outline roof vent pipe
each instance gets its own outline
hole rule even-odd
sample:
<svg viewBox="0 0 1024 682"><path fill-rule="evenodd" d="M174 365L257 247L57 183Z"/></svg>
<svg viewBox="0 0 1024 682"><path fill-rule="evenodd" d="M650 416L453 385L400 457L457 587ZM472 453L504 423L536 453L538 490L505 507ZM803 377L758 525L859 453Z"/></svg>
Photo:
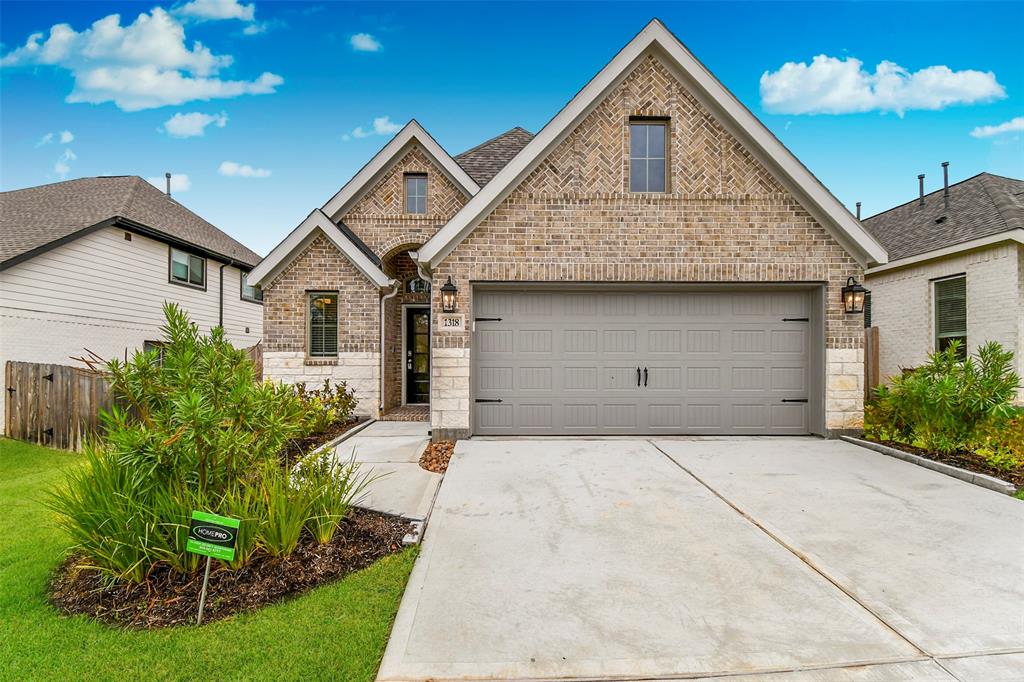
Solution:
<svg viewBox="0 0 1024 682"><path fill-rule="evenodd" d="M949 162L945 161L941 163L943 170L944 191L943 192L944 204L946 208L948 208L949 198L949 193L948 172Z"/></svg>
<svg viewBox="0 0 1024 682"><path fill-rule="evenodd" d="M859 202L856 202L856 217L859 221L861 217L861 206L862 202L857 201Z"/></svg>
<svg viewBox="0 0 1024 682"><path fill-rule="evenodd" d="M919 186L919 206L925 206L924 191L924 182L925 174L918 174Z"/></svg>
<svg viewBox="0 0 1024 682"><path fill-rule="evenodd" d="M172 174L169 172L165 172L166 186L166 194L169 198L171 195L171 178Z"/></svg>

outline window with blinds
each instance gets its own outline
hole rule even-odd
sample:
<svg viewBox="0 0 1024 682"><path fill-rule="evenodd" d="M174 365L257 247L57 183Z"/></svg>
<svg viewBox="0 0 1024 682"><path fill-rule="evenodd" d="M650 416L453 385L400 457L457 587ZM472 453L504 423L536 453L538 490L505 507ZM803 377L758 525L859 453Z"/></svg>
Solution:
<svg viewBox="0 0 1024 682"><path fill-rule="evenodd" d="M940 351L945 350L953 340L958 340L960 344L958 355L963 359L967 353L967 321L966 276L962 275L934 282L935 316L935 348Z"/></svg>
<svg viewBox="0 0 1024 682"><path fill-rule="evenodd" d="M338 349L338 294L334 292L316 292L309 294L308 341L308 353L310 357L332 357L337 355Z"/></svg>

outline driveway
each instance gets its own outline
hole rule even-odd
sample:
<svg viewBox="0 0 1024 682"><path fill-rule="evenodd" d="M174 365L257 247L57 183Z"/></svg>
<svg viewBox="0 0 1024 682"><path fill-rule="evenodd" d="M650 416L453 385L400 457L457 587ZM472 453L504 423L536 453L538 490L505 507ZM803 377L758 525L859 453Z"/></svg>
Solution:
<svg viewBox="0 0 1024 682"><path fill-rule="evenodd" d="M728 677L731 681L972 680L1022 679L1024 658L1024 503L844 442L806 438L764 439L460 441L441 490L379 673L381 680Z"/></svg>

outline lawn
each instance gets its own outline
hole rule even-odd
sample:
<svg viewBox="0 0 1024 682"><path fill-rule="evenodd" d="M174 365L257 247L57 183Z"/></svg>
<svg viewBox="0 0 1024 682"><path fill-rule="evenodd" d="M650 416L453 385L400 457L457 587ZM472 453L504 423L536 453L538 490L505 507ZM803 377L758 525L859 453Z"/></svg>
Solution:
<svg viewBox="0 0 1024 682"><path fill-rule="evenodd" d="M82 461L77 455L0 438L0 499L6 512L0 531L0 666L0 679L122 680L136 678L179 679L307 679L373 680L416 553L412 549L386 558L367 569L299 597L262 609L197 628L180 628L156 631L125 631L97 623L81 616L62 617L49 605L46 595L49 575L65 553L67 542L42 503L46 490L60 480L62 471Z"/></svg>

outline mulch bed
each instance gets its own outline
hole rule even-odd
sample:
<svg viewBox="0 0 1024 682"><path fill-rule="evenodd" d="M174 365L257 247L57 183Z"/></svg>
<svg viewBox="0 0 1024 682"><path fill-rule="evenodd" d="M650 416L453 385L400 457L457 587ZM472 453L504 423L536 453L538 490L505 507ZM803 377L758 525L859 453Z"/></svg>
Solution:
<svg viewBox="0 0 1024 682"><path fill-rule="evenodd" d="M216 560L210 576L203 623L261 607L304 592L366 567L383 557L401 550L403 537L411 529L408 522L394 516L358 509L344 520L330 543L321 546L305 534L296 551L288 557L276 558L260 552L245 566L234 572ZM145 583L134 585L119 583L111 585L97 572L75 568L82 558L71 555L57 570L51 584L50 601L64 614L84 614L114 625L142 629L194 624L203 577L202 570L190 575L177 574L166 568L158 568Z"/></svg>
<svg viewBox="0 0 1024 682"><path fill-rule="evenodd" d="M962 451L946 454L925 450L902 442L879 440L874 442L935 461L954 466L974 472L994 477L1009 482L1019 488L1024 487L1024 469L1014 469L1009 471L994 467L982 457L970 451Z"/></svg>
<svg viewBox="0 0 1024 682"><path fill-rule="evenodd" d="M423 468L431 472L443 474L446 470L453 452L455 443L452 441L439 441L428 444L424 452L419 461L419 465Z"/></svg>
<svg viewBox="0 0 1024 682"><path fill-rule="evenodd" d="M304 456L314 451L321 446L366 421L367 417L362 416L351 419L347 422L335 424L323 432L310 435L304 438L290 441L280 454L284 464L288 466L294 465Z"/></svg>

